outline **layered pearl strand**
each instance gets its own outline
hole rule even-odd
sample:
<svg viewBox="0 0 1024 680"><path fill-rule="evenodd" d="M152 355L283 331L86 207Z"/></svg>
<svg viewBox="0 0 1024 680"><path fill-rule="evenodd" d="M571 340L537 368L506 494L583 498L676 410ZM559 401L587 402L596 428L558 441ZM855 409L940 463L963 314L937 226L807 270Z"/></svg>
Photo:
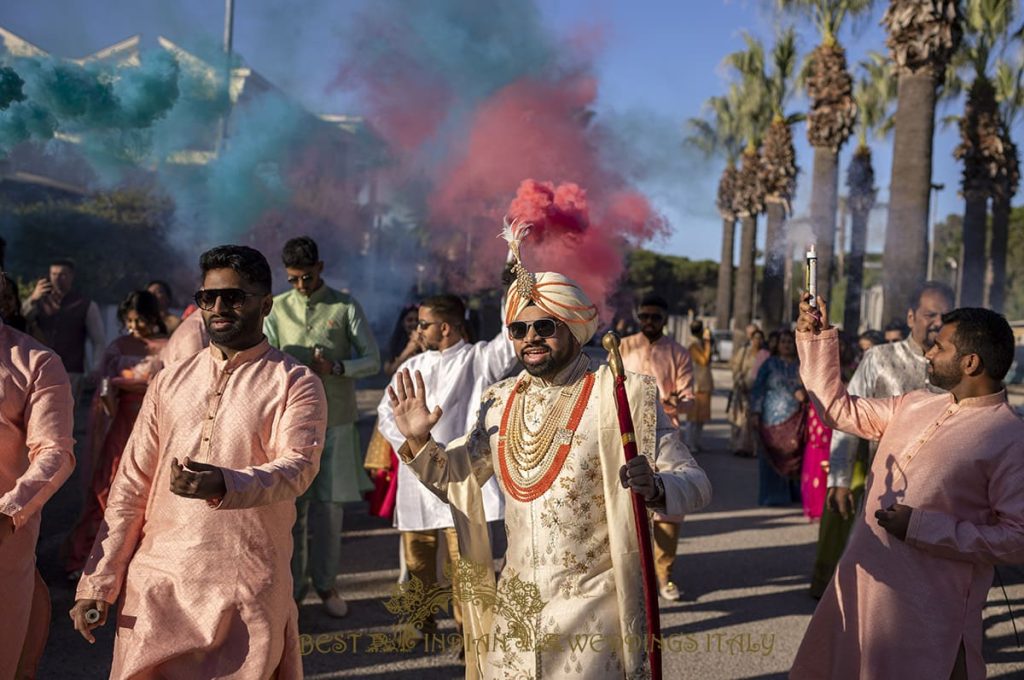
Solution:
<svg viewBox="0 0 1024 680"><path fill-rule="evenodd" d="M562 467L574 434L588 401L594 381L593 374L587 374L588 363L582 361L562 388L553 405L547 410L538 428L531 429L526 422L526 405L529 379L522 381L515 386L503 416L499 437L499 458L510 496L525 501L532 500L548 489Z"/></svg>

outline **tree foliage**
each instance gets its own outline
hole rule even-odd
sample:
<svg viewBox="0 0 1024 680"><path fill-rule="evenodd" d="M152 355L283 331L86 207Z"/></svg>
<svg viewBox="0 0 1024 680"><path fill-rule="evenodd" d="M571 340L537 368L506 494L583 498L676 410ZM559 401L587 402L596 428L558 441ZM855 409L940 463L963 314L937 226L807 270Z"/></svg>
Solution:
<svg viewBox="0 0 1024 680"><path fill-rule="evenodd" d="M647 294L654 293L663 296L670 305L670 314L684 314L691 309L699 313L710 314L713 310L717 283L718 263L711 260L694 261L684 257L659 254L648 250L638 249L630 252L627 259L624 287L634 292L637 301Z"/></svg>
<svg viewBox="0 0 1024 680"><path fill-rule="evenodd" d="M76 288L101 303L118 303L128 292L143 287L153 278L169 278L179 289L194 285L195 262L182 262L179 254L169 249L166 234L172 212L170 202L139 190L122 190L96 195L84 201L63 200L0 206L0 230L8 242L6 267L26 284L47 275L49 262L58 258L70 258L76 263ZM193 272L189 279L183 271Z"/></svg>

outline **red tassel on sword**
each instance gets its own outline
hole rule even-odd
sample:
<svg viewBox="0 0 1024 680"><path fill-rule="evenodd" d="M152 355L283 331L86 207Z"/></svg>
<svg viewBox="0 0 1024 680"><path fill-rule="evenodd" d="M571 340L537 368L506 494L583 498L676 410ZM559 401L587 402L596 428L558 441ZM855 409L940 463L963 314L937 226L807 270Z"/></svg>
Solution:
<svg viewBox="0 0 1024 680"><path fill-rule="evenodd" d="M652 676L653 680L661 680L662 676L660 637L660 619L650 530L646 505L639 494L631 493L634 520L640 551L640 558L643 575L644 598L648 631L647 647ZM614 376L617 413L624 451L624 458L627 463L638 455L638 450L632 417L625 386L625 375L619 348L619 337L613 332L609 331L602 339L602 344L609 354L609 364Z"/></svg>

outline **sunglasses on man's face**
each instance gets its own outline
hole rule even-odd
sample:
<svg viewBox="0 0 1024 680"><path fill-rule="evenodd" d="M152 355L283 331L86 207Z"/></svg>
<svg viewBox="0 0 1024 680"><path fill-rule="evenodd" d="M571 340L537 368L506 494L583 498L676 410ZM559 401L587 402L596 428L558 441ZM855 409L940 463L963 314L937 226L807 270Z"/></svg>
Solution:
<svg viewBox="0 0 1024 680"><path fill-rule="evenodd" d="M417 320L416 324L418 329L422 331L428 328L433 325L438 325L443 322L437 321L433 321Z"/></svg>
<svg viewBox="0 0 1024 680"><path fill-rule="evenodd" d="M241 308L248 297L262 297L258 294L252 293L236 288L226 288L224 289L206 289L200 290L195 293L194 299L197 306L206 311L212 310L216 304L218 298L220 298L226 307L236 310Z"/></svg>
<svg viewBox="0 0 1024 680"><path fill-rule="evenodd" d="M642 322L659 322L664 320L664 316L660 314L644 313L638 313L638 319Z"/></svg>
<svg viewBox="0 0 1024 680"><path fill-rule="evenodd" d="M287 282L293 286L301 280L302 283L309 283L313 281L316 275L309 273L298 276L291 276L287 277Z"/></svg>
<svg viewBox="0 0 1024 680"><path fill-rule="evenodd" d="M531 327L539 338L549 338L554 336L558 326L559 321L549 318L541 318L531 322L517 321L508 324L508 330L510 337L516 340L521 340L525 338Z"/></svg>

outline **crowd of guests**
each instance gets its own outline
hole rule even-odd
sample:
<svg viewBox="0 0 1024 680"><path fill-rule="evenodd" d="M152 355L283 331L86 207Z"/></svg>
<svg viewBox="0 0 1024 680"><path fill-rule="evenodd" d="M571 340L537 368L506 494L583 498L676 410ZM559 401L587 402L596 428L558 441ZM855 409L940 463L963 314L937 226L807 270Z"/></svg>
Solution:
<svg viewBox="0 0 1024 680"><path fill-rule="evenodd" d="M730 425L730 446L734 454L741 457L757 458L759 467L758 504L762 506L781 506L802 502L805 516L812 521L820 519L826 501L828 464L833 432L821 420L801 383L794 333L788 329L773 330L767 336L755 323L746 327L745 342L735 350L730 360L732 386L727 405L727 418ZM884 331L866 330L855 338L843 334L840 341L842 371L845 380L849 381L866 350L886 342L899 342L905 338L906 325L893 322Z"/></svg>

